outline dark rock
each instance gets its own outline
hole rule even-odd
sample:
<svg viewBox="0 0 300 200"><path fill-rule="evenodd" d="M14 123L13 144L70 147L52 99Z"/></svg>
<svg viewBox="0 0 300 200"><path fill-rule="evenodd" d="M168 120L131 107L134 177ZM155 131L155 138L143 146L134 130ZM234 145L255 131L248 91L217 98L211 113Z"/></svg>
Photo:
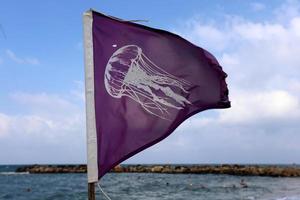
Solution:
<svg viewBox="0 0 300 200"><path fill-rule="evenodd" d="M114 168L109 172L118 173L167 173L171 174L175 173L180 174L209 174L207 173L216 174L226 174L230 175L251 176L261 176L284 177L300 177L300 168L295 165L287 167L272 166L242 165L230 165L227 164L223 165L195 165L191 166L187 165L130 165L119 165ZM86 173L87 169L86 165L31 165L17 168L16 172L43 173Z"/></svg>

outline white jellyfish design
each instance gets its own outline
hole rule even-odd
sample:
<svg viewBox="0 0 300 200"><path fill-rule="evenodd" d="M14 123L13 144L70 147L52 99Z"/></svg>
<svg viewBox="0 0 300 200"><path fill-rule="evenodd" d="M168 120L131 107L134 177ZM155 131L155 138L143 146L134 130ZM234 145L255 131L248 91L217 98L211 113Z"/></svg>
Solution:
<svg viewBox="0 0 300 200"><path fill-rule="evenodd" d="M128 97L139 103L145 111L163 119L168 120L169 113L169 109L183 109L188 104L192 103L180 94L184 94L187 95L191 84L184 80L176 77L159 67L155 64L143 53L141 48L135 45L126 45L115 51L110 58L106 66L104 77L105 88L109 95L115 98Z"/></svg>

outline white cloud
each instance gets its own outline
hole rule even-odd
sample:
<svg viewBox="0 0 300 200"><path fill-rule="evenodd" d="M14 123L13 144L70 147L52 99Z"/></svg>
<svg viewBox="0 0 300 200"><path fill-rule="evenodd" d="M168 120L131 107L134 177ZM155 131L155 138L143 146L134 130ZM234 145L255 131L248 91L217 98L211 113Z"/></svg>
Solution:
<svg viewBox="0 0 300 200"><path fill-rule="evenodd" d="M40 63L40 61L36 58L30 57L26 57L25 59L24 57L24 62L30 64L35 65L39 65Z"/></svg>
<svg viewBox="0 0 300 200"><path fill-rule="evenodd" d="M203 113L198 116L186 121L170 136L165 140L127 161L129 163L167 163L245 163L300 163L299 159L300 147L298 143L300 136L297 131L297 127L296 123L292 126L279 124L275 126L264 124L224 124L212 117L205 117Z"/></svg>
<svg viewBox="0 0 300 200"><path fill-rule="evenodd" d="M0 137L4 138L0 142L1 149L4 149L12 155L10 159L1 158L0 163L6 162L17 163L26 163L30 162L37 163L54 163L61 162L82 163L85 159L85 118L83 100L74 95L71 91L81 94L82 88L79 92L77 88L63 94L50 94L45 92L36 94L21 92L17 92L10 95L12 102L17 106L22 106L18 114L10 114L0 113ZM28 156L22 157L23 152L28 152ZM19 148L15 148L16 144Z"/></svg>
<svg viewBox="0 0 300 200"><path fill-rule="evenodd" d="M17 56L14 52L8 49L6 51L6 55L13 61L19 64L24 64L39 65L40 63L40 62L37 58L29 57L22 58Z"/></svg>
<svg viewBox="0 0 300 200"><path fill-rule="evenodd" d="M300 80L291 79L289 82L288 89L289 87L289 90L296 94L300 94Z"/></svg>
<svg viewBox="0 0 300 200"><path fill-rule="evenodd" d="M299 162L300 148L299 144L300 136L299 131L300 109L300 26L299 1L287 1L276 10L270 20L256 21L238 16L224 16L224 20L220 22L213 21L205 22L198 18L191 19L176 31L201 46L214 53L229 76L227 80L229 85L232 108L224 110L204 112L187 120L168 139L132 158L129 162L143 163L164 162L187 162L218 163L222 162L245 163L286 163ZM25 151L29 151L32 158L39 160L44 158L34 152L46 147L50 149L59 149L55 153L45 152L55 160L59 159L52 155L59 155L59 151L65 151L61 160L67 156L76 157L74 152L68 150L76 147L76 143L82 146L75 152L82 151L85 157L84 113L83 106L84 102L83 83L77 81L77 88L65 94L51 94L45 93L33 94L18 92L11 95L12 100L25 108L26 113L21 115L0 114L0 137L11 138L16 138L20 137ZM265 6L251 4L258 10ZM0 146L6 145L0 139ZM49 162L48 158L45 162Z"/></svg>
<svg viewBox="0 0 300 200"><path fill-rule="evenodd" d="M52 135L61 135L71 131L79 131L84 125L84 109L81 105L71 101L66 97L55 94L51 94L43 93L37 94L21 93L19 92L11 95L12 100L19 104L26 107L26 114L10 115L6 115L2 114L2 116L6 116L6 119L9 119L10 123L8 128L12 130L12 134L16 134L23 133L29 134ZM72 98L74 97L70 94ZM1 118L5 119L4 117Z"/></svg>
<svg viewBox="0 0 300 200"><path fill-rule="evenodd" d="M232 108L223 110L200 113L185 122L166 140L136 157L131 159L132 162L139 162L145 156L150 157L150 162L172 162L231 163L289 163L300 162L299 156L300 152L299 140L300 120L300 20L300 1L287 1L272 13L276 13L269 20L256 21L238 16L224 16L223 21L211 21L205 22L197 17L189 20L175 31L202 47L209 50L217 56L223 68L229 75L227 79ZM251 5L259 9L264 9L263 5ZM160 157L153 156L159 151ZM170 156L171 151L175 156Z"/></svg>
<svg viewBox="0 0 300 200"><path fill-rule="evenodd" d="M10 119L7 115L0 113L0 138L3 137L8 134L10 123Z"/></svg>
<svg viewBox="0 0 300 200"><path fill-rule="evenodd" d="M183 30L173 30L180 35L183 35L183 37L187 38L193 42L207 49L213 49L218 51L222 51L227 46L230 41L230 35L222 30L221 30L213 24L208 24L200 23L198 22L202 20L195 19L191 19L185 24L183 28L179 28Z"/></svg>
<svg viewBox="0 0 300 200"><path fill-rule="evenodd" d="M24 62L24 60L20 58L18 58L15 54L15 53L10 50L6 50L6 53L9 58L14 61L20 64L23 64Z"/></svg>
<svg viewBox="0 0 300 200"><path fill-rule="evenodd" d="M300 13L300 5L299 0L286 0L283 4L276 9L274 11L275 16L276 20L282 23L286 23L287 22L291 19L295 17L299 17Z"/></svg>
<svg viewBox="0 0 300 200"><path fill-rule="evenodd" d="M67 113L70 112L80 109L77 104L71 103L73 102L68 99L70 98L69 93L64 96L65 95L53 94L49 94L44 92L35 94L20 92L15 92L10 95L11 99L15 101L17 103L25 106L30 109L31 112L39 112L40 114L51 115L56 115L62 113L63 111Z"/></svg>
<svg viewBox="0 0 300 200"><path fill-rule="evenodd" d="M76 89L71 90L71 94L73 95L79 99L83 101L85 101L85 97L84 86L84 82L82 81L74 81L75 85L76 85Z"/></svg>
<svg viewBox="0 0 300 200"><path fill-rule="evenodd" d="M221 25L215 22L204 23L197 18L189 20L178 32L203 47L216 54L224 68L228 72L229 76L228 80L231 86L236 85L245 89L253 87L256 88L266 89L270 87L275 87L274 82L279 81L274 89L285 89L286 82L293 77L300 77L300 72L299 68L300 64L300 42L300 14L289 18L286 22L276 21L270 21L256 22L239 17L224 17L225 21Z"/></svg>
<svg viewBox="0 0 300 200"><path fill-rule="evenodd" d="M235 124L240 123L259 123L263 120L267 121L280 120L287 120L300 119L300 104L299 100L296 96L292 95L286 91L280 90L273 90L269 91L234 91L237 93L232 95L232 108L227 111L220 111L220 121L223 123L231 123Z"/></svg>

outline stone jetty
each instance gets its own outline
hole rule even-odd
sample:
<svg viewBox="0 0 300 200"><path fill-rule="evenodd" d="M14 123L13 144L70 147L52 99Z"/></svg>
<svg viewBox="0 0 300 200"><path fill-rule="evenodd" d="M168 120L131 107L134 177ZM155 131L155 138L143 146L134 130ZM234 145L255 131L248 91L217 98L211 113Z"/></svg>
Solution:
<svg viewBox="0 0 300 200"><path fill-rule="evenodd" d="M227 164L223 165L119 165L112 169L110 173L156 173L179 174L223 174L245 176L260 176L283 177L300 177L300 166L296 165L283 166L269 165L230 165ZM86 165L32 165L28 166L19 167L15 172L43 173L87 173Z"/></svg>

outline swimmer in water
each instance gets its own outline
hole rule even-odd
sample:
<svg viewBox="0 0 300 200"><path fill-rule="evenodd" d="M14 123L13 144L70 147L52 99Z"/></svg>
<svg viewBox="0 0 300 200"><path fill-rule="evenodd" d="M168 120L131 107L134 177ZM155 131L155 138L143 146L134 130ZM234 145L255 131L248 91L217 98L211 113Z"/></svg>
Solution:
<svg viewBox="0 0 300 200"><path fill-rule="evenodd" d="M240 184L242 188L247 188L249 186L245 183L244 179L241 179L241 180Z"/></svg>

